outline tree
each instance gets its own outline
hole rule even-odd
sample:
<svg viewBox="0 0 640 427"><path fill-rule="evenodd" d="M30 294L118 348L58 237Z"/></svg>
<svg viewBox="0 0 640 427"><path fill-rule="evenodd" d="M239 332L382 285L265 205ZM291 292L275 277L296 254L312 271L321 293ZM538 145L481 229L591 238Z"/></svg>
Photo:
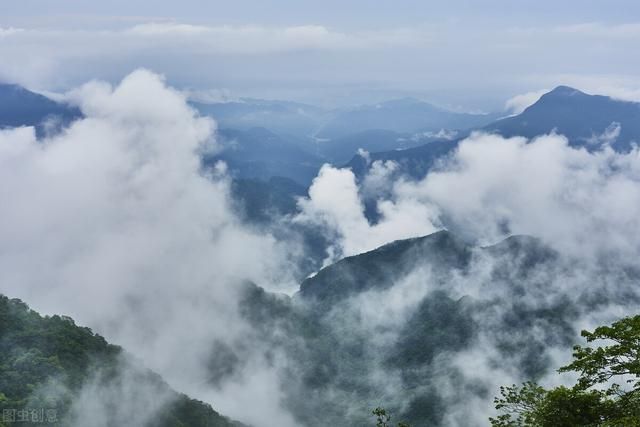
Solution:
<svg viewBox="0 0 640 427"><path fill-rule="evenodd" d="M391 415L382 407L376 407L372 412L373 415L376 416L376 427L390 427L389 423L391 419ZM396 427L410 427L409 423L399 422Z"/></svg>
<svg viewBox="0 0 640 427"><path fill-rule="evenodd" d="M495 418L489 418L493 427L602 426L640 426L640 316L623 318L609 326L598 327L593 332L582 331L581 335L586 338L587 343L598 341L604 341L603 345L595 347L576 345L573 350L573 362L559 369L559 372L576 372L580 374L576 384L570 388L562 386L547 390L531 382L524 383L521 387L514 385L500 388L500 396L494 399L496 409L500 414Z"/></svg>

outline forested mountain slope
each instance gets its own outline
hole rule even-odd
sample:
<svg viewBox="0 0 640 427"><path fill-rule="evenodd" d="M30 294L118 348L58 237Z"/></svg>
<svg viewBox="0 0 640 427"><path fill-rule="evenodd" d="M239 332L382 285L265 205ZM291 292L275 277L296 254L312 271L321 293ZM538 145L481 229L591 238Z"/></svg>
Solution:
<svg viewBox="0 0 640 427"><path fill-rule="evenodd" d="M72 319L64 316L41 316L19 300L0 296L0 408L10 421L4 425L13 425L11 420L19 421L26 411L36 411L36 417L31 424L36 425L87 426L100 419L100 425L185 427L189 426L238 427L242 425L222 416L206 404L174 391L156 374L147 369L124 352L122 348L111 344L88 328L75 325Z"/></svg>

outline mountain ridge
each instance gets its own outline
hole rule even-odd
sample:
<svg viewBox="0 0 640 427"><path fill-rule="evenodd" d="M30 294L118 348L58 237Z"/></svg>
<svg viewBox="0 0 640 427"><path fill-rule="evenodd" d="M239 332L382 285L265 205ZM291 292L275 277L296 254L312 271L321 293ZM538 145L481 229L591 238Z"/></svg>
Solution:
<svg viewBox="0 0 640 427"><path fill-rule="evenodd" d="M597 150L608 144L616 151L625 152L631 149L635 143L640 143L640 103L619 100L603 95L591 95L569 86L560 85L540 97L538 101L526 108L522 113L497 120L477 130L489 133L495 133L505 137L522 136L530 140L540 135L556 132L567 137L571 146L584 147L589 150ZM369 162L392 160L397 161L405 172L417 179L423 178L437 159L454 151L460 142L470 134L469 130L451 140L438 140L404 150L369 152ZM368 169L369 163L356 153L344 166L351 168L358 177L362 177Z"/></svg>
<svg viewBox="0 0 640 427"><path fill-rule="evenodd" d="M143 425L173 427L185 426L232 427L246 427L219 414L206 403L192 399L171 389L161 377L143 366L118 346L110 344L101 336L85 327L77 326L71 317L54 315L43 317L20 300L0 295L0 410L16 411L26 407L49 408L57 420L66 424L82 421L75 412L74 402L84 399L94 400L106 405L118 405L118 399L135 399L147 393L153 394L155 399L166 398L166 403L150 413L153 418ZM133 414L120 414L116 411L111 411L104 422L111 425L133 422ZM125 392L129 386L131 395L127 396Z"/></svg>
<svg viewBox="0 0 640 427"><path fill-rule="evenodd" d="M44 135L50 129L52 125L59 127L63 126L75 119L81 117L81 113L78 108L69 106L65 104L57 102L43 95L31 91L19 85L13 84L0 84L0 128L5 127L34 126L38 135ZM54 123L58 121L61 123Z"/></svg>

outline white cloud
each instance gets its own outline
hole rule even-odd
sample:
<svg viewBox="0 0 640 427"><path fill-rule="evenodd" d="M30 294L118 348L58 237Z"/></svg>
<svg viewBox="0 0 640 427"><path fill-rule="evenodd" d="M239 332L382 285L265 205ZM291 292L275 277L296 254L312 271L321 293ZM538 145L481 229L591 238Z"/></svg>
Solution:
<svg viewBox="0 0 640 427"><path fill-rule="evenodd" d="M203 26L165 22L163 23L151 23L141 24L126 30L123 34L153 38L174 44L184 42L214 51L250 54L261 54L272 52L305 49L346 49L367 47L370 41L366 35L342 33L330 30L324 26L314 25L283 27L241 26Z"/></svg>
<svg viewBox="0 0 640 427"><path fill-rule="evenodd" d="M605 38L628 38L635 39L640 36L640 23L636 23L614 24L610 25L597 22L592 22L590 23L583 23L556 27L554 31L561 34L583 36L595 37L600 39Z"/></svg>
<svg viewBox="0 0 640 427"><path fill-rule="evenodd" d="M230 78L225 67L217 66L222 62L244 75L245 67L253 69L258 65L264 72L266 63L278 70L278 76L289 73L297 67L283 67L284 63L291 64L289 54L300 52L327 57L349 53L375 52L384 49L422 45L429 41L428 31L413 29L384 29L368 31L341 31L321 25L275 26L247 25L202 25L165 21L153 21L118 29L73 30L44 28L0 29L0 56L11 59L0 64L0 80L10 81L40 90L52 90L69 87L97 76L102 79L117 80L131 68L144 67L159 70L191 87L205 88L219 85L222 76L226 83L237 83L236 78Z"/></svg>
<svg viewBox="0 0 640 427"><path fill-rule="evenodd" d="M611 144L615 142L619 136L622 129L621 124L617 122L613 122L600 134L594 134L590 137L586 139L586 143L593 145Z"/></svg>
<svg viewBox="0 0 640 427"><path fill-rule="evenodd" d="M389 183L393 182L396 172L400 171L400 166L397 162L391 161L382 161L378 160L373 162L370 166L370 168L361 185L364 198L380 197L390 190Z"/></svg>
<svg viewBox="0 0 640 427"><path fill-rule="evenodd" d="M369 224L362 214L362 203L358 196L365 188L358 188L351 171L324 167L310 189L309 198L301 202L304 220L322 223L341 237L340 244L346 255L361 252L396 239L423 235L445 224L454 231L485 244L493 243L512 233L534 235L566 253L589 256L604 252L612 252L632 256L640 252L640 235L634 230L640 230L640 155L636 149L626 154L620 154L607 147L594 153L570 147L565 137L553 134L542 136L530 141L523 138L506 139L497 135L475 134L462 142L455 153L421 181L412 181L372 169L371 175L363 180L377 182L367 190L368 198L375 198L370 189L379 189L377 205L382 217L378 224ZM619 132L619 127L614 124L600 137L611 141ZM390 177L386 185L379 182L386 177Z"/></svg>
<svg viewBox="0 0 640 427"><path fill-rule="evenodd" d="M318 224L328 228L335 234L336 239L334 255L347 256L371 250L388 242L415 236L430 234L437 229L433 224L434 212L432 207L407 198L399 202L388 200L382 200L377 204L381 219L375 224L370 224L364 213L364 207L352 170L335 168L329 165L324 165L309 189L309 197L300 199L299 204L301 212L294 220L300 222ZM370 177L369 185L374 185L374 181L387 176L395 167L390 163L374 168L378 177ZM375 186L382 184L376 181Z"/></svg>
<svg viewBox="0 0 640 427"><path fill-rule="evenodd" d="M138 18L138 23L127 27L130 18L111 25L97 22L73 26L84 30L73 30L51 24L43 27L3 27L0 38L0 57L12 59L0 62L0 79L23 84L37 89L60 90L96 77L116 82L132 68L145 67L164 72L172 82L197 89L226 87L252 97L288 97L309 102L364 102L363 87L387 96L418 91L438 104L462 105L464 110L485 110L500 108L504 98L516 88L528 87L537 88L568 84L586 90L593 88L557 78L568 74L566 56L571 55L571 69L580 70L577 77L622 75L630 82L603 93L626 99L637 99L638 64L633 36L597 36L598 43L584 32L594 24L580 24L573 28L541 27L509 30L509 38L504 36L505 30L474 24L463 28L451 22L427 23L405 27L380 27L351 29L312 22L306 25L209 25L155 18ZM623 26L602 26L597 30L605 34L632 34L637 24ZM477 87L477 72L470 72L469 63L474 63L473 70L483 70L484 82L482 90ZM635 95L628 94L625 88L636 91ZM544 70L536 76L530 70Z"/></svg>
<svg viewBox="0 0 640 427"><path fill-rule="evenodd" d="M640 154L635 150L628 154L618 154L609 148L593 153L569 147L566 139L558 135L543 136L529 142L522 138L504 139L498 136L477 134L463 142L445 170L429 174L421 183L401 183L396 191L406 196L417 197L426 202L434 204L459 227L486 242L496 241L505 234L502 226L507 225L511 233L527 234L539 237L556 247L574 253L592 254L609 250L632 254L637 253L640 235L630 230L638 230L638 204L640 200Z"/></svg>
<svg viewBox="0 0 640 427"><path fill-rule="evenodd" d="M229 199L229 183L222 166L208 176L202 175L198 152L204 144L212 144L213 121L199 116L187 106L184 95L165 86L160 76L138 69L116 86L94 81L70 93L66 98L79 104L85 116L56 137L37 141L32 127L0 131L0 180L5 183L0 189L0 292L23 299L42 312L67 314L124 347L182 391L207 399L221 412L260 425L261 417L285 419L274 397L259 413L253 412L251 399L264 392L278 396L278 382L270 382L251 389L234 385L217 390L204 387L202 377L206 378L206 360L215 340L234 340L244 326L235 310L239 283L246 278L267 286L287 285L288 251L270 235L245 229L234 214ZM254 371L266 378L275 373ZM217 401L229 404L221 408Z"/></svg>
<svg viewBox="0 0 640 427"><path fill-rule="evenodd" d="M145 36L169 35L172 36L182 36L201 35L211 31L211 28L205 26L165 22L152 22L143 24L136 25L126 31L131 34Z"/></svg>
<svg viewBox="0 0 640 427"><path fill-rule="evenodd" d="M550 91L547 89L529 92L515 96L506 101L505 108L510 114L515 115L522 113L525 109L532 105L540 99L540 97Z"/></svg>
<svg viewBox="0 0 640 427"><path fill-rule="evenodd" d="M5 37L6 37L17 34L23 31L25 30L22 30L24 29L11 27L5 28L0 27L0 38Z"/></svg>

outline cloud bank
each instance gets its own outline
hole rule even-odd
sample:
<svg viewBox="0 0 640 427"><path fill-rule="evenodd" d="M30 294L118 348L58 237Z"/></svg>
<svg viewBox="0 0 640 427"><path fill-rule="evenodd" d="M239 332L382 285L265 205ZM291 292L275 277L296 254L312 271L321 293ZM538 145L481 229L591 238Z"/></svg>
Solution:
<svg viewBox="0 0 640 427"><path fill-rule="evenodd" d="M208 358L217 343L233 342L245 327L235 311L239 284L250 279L264 286L286 284L295 259L289 260L290 250L269 235L245 229L236 217L229 199L229 184L223 164L206 174L201 169L199 151L215 148L213 120L198 116L186 103L183 95L165 85L161 77L143 69L130 74L115 87L103 82L91 82L68 94L67 98L80 106L85 116L54 137L37 141L32 127L0 131L0 213L0 280L2 293L28 301L39 312L67 314L133 353L180 391L205 399L221 412L258 425L265 416L285 426L293 425L289 416L279 408L277 383L269 380L270 368L250 352L247 356L252 370L242 387L243 376L216 389L206 384ZM271 396L257 412L246 409L265 395Z"/></svg>
<svg viewBox="0 0 640 427"><path fill-rule="evenodd" d="M512 115L516 115L521 113L527 108L537 102L541 97L541 96L550 91L547 89L542 89L542 90L524 93L524 94L517 95L507 100L505 104L505 110Z"/></svg>
<svg viewBox="0 0 640 427"><path fill-rule="evenodd" d="M165 73L173 84L203 91L228 88L237 96L285 98L314 103L371 103L398 96L417 95L454 110L477 111L496 111L504 107L504 99L535 89L563 84L624 99L638 100L638 63L635 59L637 23L615 25L579 22L563 26L550 24L533 27L511 22L499 27L475 21L465 24L435 20L430 22L353 28L305 19L296 23L273 25L257 24L209 25L187 21L130 17L110 26L106 22L89 21L61 27L59 23L46 26L31 26L7 20L0 29L0 56L11 59L0 63L0 80L19 83L38 90L66 90L94 77L117 82L133 68L145 67ZM476 70L483 70L483 89L476 87ZM253 71L258 68L262 71L258 77Z"/></svg>
<svg viewBox="0 0 640 427"><path fill-rule="evenodd" d="M300 204L302 212L298 219L317 223L338 238L333 253L350 254L369 251L383 242L426 234L424 230L445 228L453 232L402 243L330 267L313 278L317 293L330 300L309 303L336 336L331 352L337 355L335 380L319 394L334 407L352 415L366 411L361 402L382 402L396 414L443 426L484 425L493 414L492 397L498 394L500 386L534 379L547 387L572 382L569 375L558 376L554 370L571 360L571 346L581 342L579 332L637 312L639 271L636 266L640 247L640 152L617 153L606 145L597 152L571 146L563 135L550 134L531 139L476 133L461 142L455 151L439 162L421 181L402 176L400 164L373 163L369 173L358 182L350 170L325 166ZM358 379L358 399L347 398L350 388L339 381L345 377ZM404 219L387 212L385 207L413 206ZM613 141L620 129L614 125L599 138ZM365 202L373 200L379 215L367 215ZM418 242L436 242L422 251Z"/></svg>
<svg viewBox="0 0 640 427"><path fill-rule="evenodd" d="M301 201L302 219L324 223L340 237L340 251L345 254L364 252L388 241L427 234L436 229L447 228L482 244L494 243L511 234L525 234L538 237L554 247L568 253L590 255L613 252L630 255L638 254L640 237L640 154L637 149L625 154L617 153L607 146L596 152L570 147L566 138L555 134L541 136L530 141L520 137L507 139L500 136L477 133L461 142L457 150L422 180L417 181L396 175L386 179L380 164L374 165L361 185L357 185L350 170L324 167L310 189L308 199ZM375 200L381 219L376 223L370 223L365 216L361 198L364 193ZM595 137L612 142L620 130L615 124L604 134ZM377 182L373 188L369 182Z"/></svg>
<svg viewBox="0 0 640 427"><path fill-rule="evenodd" d="M348 256L368 251L394 240L429 234L438 229L432 224L435 215L431 206L419 203L409 197L401 200L380 200L377 205L381 219L375 224L370 224L365 214L365 207L353 173L348 169L339 169L329 165L324 165L309 189L309 197L299 200L300 213L294 218L294 222L318 225L331 231L335 243L329 249L329 255L325 263L332 262L344 256ZM386 163L376 162L365 183L367 192L381 191L386 179L395 167L392 162Z"/></svg>

